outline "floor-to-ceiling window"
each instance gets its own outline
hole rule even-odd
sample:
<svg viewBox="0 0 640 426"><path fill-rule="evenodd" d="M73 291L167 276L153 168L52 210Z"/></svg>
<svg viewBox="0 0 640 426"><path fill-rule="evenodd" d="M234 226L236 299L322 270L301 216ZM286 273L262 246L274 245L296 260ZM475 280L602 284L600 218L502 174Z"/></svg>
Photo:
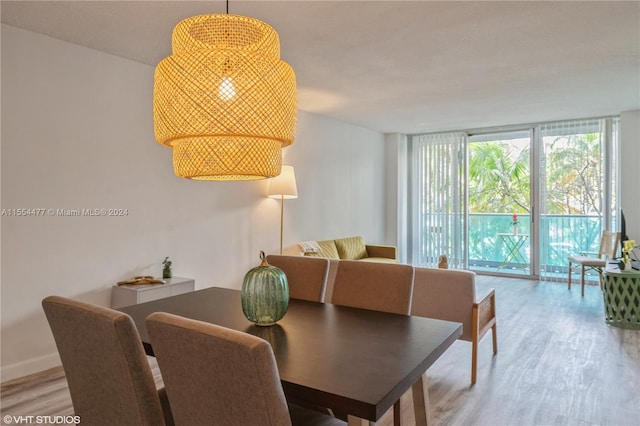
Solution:
<svg viewBox="0 0 640 426"><path fill-rule="evenodd" d="M594 255L598 252L602 231L606 229L615 229L616 205L615 150L618 140L618 118L568 121L539 125L540 165L539 189L540 271L541 278L549 280L565 279L567 272L567 257L571 254L582 253Z"/></svg>
<svg viewBox="0 0 640 426"><path fill-rule="evenodd" d="M488 273L532 276L551 280L566 279L568 255L575 253L596 251L603 229L616 229L616 156L618 140L618 119L614 117L538 124L443 134L416 135L409 137L411 163L410 184L412 201L410 259L415 265L434 266L439 256L445 253L453 265Z"/></svg>

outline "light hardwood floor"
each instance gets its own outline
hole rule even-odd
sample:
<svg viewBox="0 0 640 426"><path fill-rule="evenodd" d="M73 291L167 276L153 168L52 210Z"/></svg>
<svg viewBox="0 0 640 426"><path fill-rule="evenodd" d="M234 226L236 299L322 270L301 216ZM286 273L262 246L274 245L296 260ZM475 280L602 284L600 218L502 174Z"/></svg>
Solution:
<svg viewBox="0 0 640 426"><path fill-rule="evenodd" d="M493 358L489 334L480 343L478 362L478 380L475 386L470 385L471 343L458 341L427 371L433 425L640 425L640 331L624 330L608 326L604 323L601 291L596 285L585 288L585 298L581 298L579 285L568 291L565 284L477 276L478 296L489 288L496 288L499 353ZM63 374L59 368L1 385L1 415L71 415L73 411ZM402 415L407 424L413 424L410 395L405 395ZM155 362L151 360L157 383L162 382ZM385 426L393 423L389 413L379 423Z"/></svg>

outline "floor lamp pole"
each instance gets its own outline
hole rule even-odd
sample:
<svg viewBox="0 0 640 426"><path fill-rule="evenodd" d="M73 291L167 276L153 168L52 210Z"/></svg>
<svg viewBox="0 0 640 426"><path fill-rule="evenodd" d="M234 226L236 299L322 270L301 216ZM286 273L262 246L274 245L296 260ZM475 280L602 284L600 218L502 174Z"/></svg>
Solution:
<svg viewBox="0 0 640 426"><path fill-rule="evenodd" d="M283 253L283 231L284 211L284 195L281 195L281 220L280 245L280 255L284 254Z"/></svg>
<svg viewBox="0 0 640 426"><path fill-rule="evenodd" d="M284 215L284 202L285 198L298 198L297 188L293 166L284 165L283 164L281 174L271 179L269 184L269 188L267 192L267 196L274 199L280 198L281 203L280 226L280 256L283 252Z"/></svg>

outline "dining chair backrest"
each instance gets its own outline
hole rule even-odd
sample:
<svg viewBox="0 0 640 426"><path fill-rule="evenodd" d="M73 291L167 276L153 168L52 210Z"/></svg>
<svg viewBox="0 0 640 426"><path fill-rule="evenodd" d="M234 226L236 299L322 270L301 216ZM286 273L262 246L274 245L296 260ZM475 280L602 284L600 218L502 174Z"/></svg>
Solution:
<svg viewBox="0 0 640 426"><path fill-rule="evenodd" d="M617 232L608 231L604 231L602 235L598 256L601 259L612 259L616 257L616 252L620 243L620 239L621 233Z"/></svg>
<svg viewBox="0 0 640 426"><path fill-rule="evenodd" d="M317 257L274 255L267 255L267 262L271 265L282 269L287 278L290 298L306 300L317 302L324 302L328 274L330 264L328 259Z"/></svg>
<svg viewBox="0 0 640 426"><path fill-rule="evenodd" d="M497 355L497 328L495 290L491 289L478 300L476 297L474 272L465 270L415 267L415 273L411 315L420 316L448 321L462 323L463 327L462 335L458 338L472 343L471 371L471 383L475 385L477 377L478 351L480 341L491 329L493 345L493 353Z"/></svg>
<svg viewBox="0 0 640 426"><path fill-rule="evenodd" d="M415 267L415 273L411 315L413 315L463 323L463 333L459 338L471 342L472 334L472 310L476 298L474 272L463 270L456 270Z"/></svg>
<svg viewBox="0 0 640 426"><path fill-rule="evenodd" d="M602 234L597 257L595 253L583 252L578 255L571 255L568 259L568 279L567 284L570 291L572 283L572 274L575 269L579 269L581 274L581 295L584 296L585 288L585 278L586 272L592 270L597 272L601 289L603 285L602 273L605 267L607 258L611 259L615 258L620 241L621 232L604 231Z"/></svg>
<svg viewBox="0 0 640 426"><path fill-rule="evenodd" d="M410 313L414 274L414 267L403 264L340 260L338 264L333 291L332 304L406 315Z"/></svg>
<svg viewBox="0 0 640 426"><path fill-rule="evenodd" d="M126 314L104 307L51 295L41 302L54 337L63 366L71 397L75 415L80 417L82 425L134 425L157 426L166 424L162 405L144 349L133 320Z"/></svg>
<svg viewBox="0 0 640 426"><path fill-rule="evenodd" d="M147 329L163 378L176 425L203 425L207 424L269 426L286 426L291 422L274 355L270 344L261 338L213 324L185 318L172 314L156 312L147 317Z"/></svg>

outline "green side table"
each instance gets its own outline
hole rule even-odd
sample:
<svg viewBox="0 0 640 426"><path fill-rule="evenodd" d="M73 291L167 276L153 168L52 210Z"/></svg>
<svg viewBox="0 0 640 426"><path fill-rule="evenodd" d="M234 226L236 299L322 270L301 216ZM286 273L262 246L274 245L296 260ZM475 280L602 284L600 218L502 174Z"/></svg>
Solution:
<svg viewBox="0 0 640 426"><path fill-rule="evenodd" d="M640 271L635 270L625 271L620 271L616 266L608 265L604 272L604 283L603 294L604 300L605 320L607 324L618 327L628 329L640 329Z"/></svg>

